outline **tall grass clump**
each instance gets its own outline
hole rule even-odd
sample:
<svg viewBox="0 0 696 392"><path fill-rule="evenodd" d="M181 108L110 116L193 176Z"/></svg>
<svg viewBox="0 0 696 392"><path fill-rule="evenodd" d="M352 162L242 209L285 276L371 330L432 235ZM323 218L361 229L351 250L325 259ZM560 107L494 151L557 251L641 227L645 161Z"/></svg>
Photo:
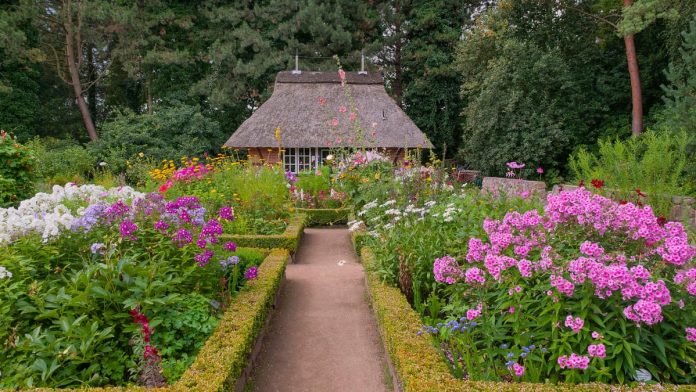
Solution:
<svg viewBox="0 0 696 392"><path fill-rule="evenodd" d="M589 184L595 179L604 181L607 191L612 193L612 197L621 200L635 201L643 197L657 214L668 217L672 204L672 196L688 195L694 191L685 174L685 169L689 159L687 148L690 138L685 132L678 133L649 131L640 136L625 140L600 140L598 153L592 153L582 148L570 158L569 166L577 181Z"/></svg>

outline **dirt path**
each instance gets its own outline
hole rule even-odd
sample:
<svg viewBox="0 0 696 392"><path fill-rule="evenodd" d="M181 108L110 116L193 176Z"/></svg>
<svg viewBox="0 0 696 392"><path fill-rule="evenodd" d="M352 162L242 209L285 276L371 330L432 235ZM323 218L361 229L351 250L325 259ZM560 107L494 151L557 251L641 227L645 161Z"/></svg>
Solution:
<svg viewBox="0 0 696 392"><path fill-rule="evenodd" d="M374 317L368 305L363 268L354 252L348 230L340 228L306 229L294 263L287 266L285 282L269 328L266 333L250 383L253 390L266 392L325 391L386 391L391 389L385 357Z"/></svg>

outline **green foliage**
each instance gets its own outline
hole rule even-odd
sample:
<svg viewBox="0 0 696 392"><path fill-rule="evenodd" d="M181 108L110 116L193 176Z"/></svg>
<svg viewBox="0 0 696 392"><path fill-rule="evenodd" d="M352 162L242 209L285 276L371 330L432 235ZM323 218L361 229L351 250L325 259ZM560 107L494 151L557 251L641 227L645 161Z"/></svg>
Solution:
<svg viewBox="0 0 696 392"><path fill-rule="evenodd" d="M136 308L149 319L153 341L163 360L162 365L169 380L175 380L188 366L215 326L222 310L231 304L245 282L240 276L247 267L260 264L267 251L238 248L239 263L223 268L218 261L218 257L231 255L222 251L222 243L208 246L218 256L202 266L192 260L200 250L196 245L180 248L171 240L171 233L164 234L152 227L159 214L134 213L138 237L126 238L119 235L119 223L103 223L76 235L72 231L46 242L36 235L26 236L0 249L1 265L13 274L0 280L0 341L5 342L0 348L0 387L123 385L137 381L142 365L142 333L139 325L134 323L129 311ZM64 207L74 210L81 206L76 200ZM102 244L95 251L93 244ZM147 200L157 200L156 194Z"/></svg>
<svg viewBox="0 0 696 392"><path fill-rule="evenodd" d="M511 39L505 39L494 43L497 56L489 61L487 66L476 79L463 85L462 95L468 103L465 109L464 142L459 156L471 167L489 174L502 175L505 170L505 163L511 161L523 162L549 169L559 169L564 165L568 150L576 141L575 135L583 133L586 129L578 103L582 100L580 88L559 52L553 50L544 51L535 45ZM468 51L464 49L461 56L467 56Z"/></svg>
<svg viewBox="0 0 696 392"><path fill-rule="evenodd" d="M460 40L463 31L475 21L472 15L487 1L475 0L442 0L444 1L408 2L395 2L406 15L402 28L406 30L407 37L399 54L402 59L401 68L403 83L403 106L406 112L427 136L441 155L443 144L447 144L448 151L456 151L461 142L462 126L459 118L463 108L462 101L458 96L461 83L461 76L455 64L456 42ZM393 30L391 24L388 29Z"/></svg>
<svg viewBox="0 0 696 392"><path fill-rule="evenodd" d="M19 202L32 196L34 191L35 167L36 162L33 152L28 148L19 144L15 137L8 134L4 131L0 131L0 207L4 207L18 204Z"/></svg>
<svg viewBox="0 0 696 392"><path fill-rule="evenodd" d="M188 368L195 358L195 355L202 346L217 324L218 319L210 313L210 299L194 292L192 294L184 294L179 302L166 309L151 321L152 325L156 324L159 333L154 336L154 343L156 347L162 347L159 354L163 357L162 364L163 374L170 383L179 379L180 375Z"/></svg>
<svg viewBox="0 0 696 392"><path fill-rule="evenodd" d="M117 173L127 171L127 161L136 157L140 152L157 161L184 155L192 156L215 151L221 146L226 135L221 132L217 122L211 120L203 115L198 107L181 105L176 107L162 108L158 110L153 114L143 114L139 115L129 111L118 114L115 118L104 124L99 141L90 143L89 149L97 158L106 162L113 172Z"/></svg>
<svg viewBox="0 0 696 392"><path fill-rule="evenodd" d="M593 178L603 180L608 191L612 193L614 198L633 201L637 200L644 202L635 190L639 188L642 193L647 194L647 202L657 214L669 218L672 202L672 196L682 196L694 191L686 181L684 170L688 159L686 148L690 140L689 136L684 132L678 133L649 131L638 137L623 141L619 139L611 140L600 140L598 153L594 154L582 149L571 157L569 165L577 181L582 180L588 185Z"/></svg>
<svg viewBox="0 0 696 392"><path fill-rule="evenodd" d="M671 62L666 73L669 84L664 87L665 93L665 105L664 122L669 126L677 130L682 129L692 134L696 131L696 15L691 20L688 30L681 33L683 39L681 47L679 51L680 55L678 61Z"/></svg>
<svg viewBox="0 0 696 392"><path fill-rule="evenodd" d="M287 225L287 219L289 215L289 196L284 172L280 166L256 166L226 158L222 161L216 161L214 169L200 169L210 171L200 178L191 178L179 180L174 179L171 187L167 191L167 197L177 197L185 195L193 195L199 197L205 206L211 210L216 210L225 205L230 205L235 209L236 215L235 222L225 224L234 234L281 234ZM198 159L194 157L195 161L189 161L187 167L191 168L198 165ZM153 183L151 187L160 186Z"/></svg>
<svg viewBox="0 0 696 392"><path fill-rule="evenodd" d="M49 138L45 139L35 138L26 144L34 151L36 158L36 176L50 185L55 184L62 185L69 182L84 183L95 170L97 166L96 158L84 147L74 141L67 139L57 139Z"/></svg>

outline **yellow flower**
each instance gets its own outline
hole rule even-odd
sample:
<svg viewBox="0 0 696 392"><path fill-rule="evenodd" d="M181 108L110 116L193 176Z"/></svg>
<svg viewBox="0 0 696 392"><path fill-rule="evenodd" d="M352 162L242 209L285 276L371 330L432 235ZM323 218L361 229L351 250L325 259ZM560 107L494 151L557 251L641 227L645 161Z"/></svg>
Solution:
<svg viewBox="0 0 696 392"><path fill-rule="evenodd" d="M211 189L210 192L212 193L216 193L217 192L216 189Z"/></svg>
<svg viewBox="0 0 696 392"><path fill-rule="evenodd" d="M142 152L138 153L138 156L141 158L145 157L144 156L144 154L145 153Z"/></svg>
<svg viewBox="0 0 696 392"><path fill-rule="evenodd" d="M295 208L291 207L289 208L289 212L293 213L295 210Z"/></svg>
<svg viewBox="0 0 696 392"><path fill-rule="evenodd" d="M377 180L379 180L381 176L381 174L382 173L379 172L375 173L374 178Z"/></svg>

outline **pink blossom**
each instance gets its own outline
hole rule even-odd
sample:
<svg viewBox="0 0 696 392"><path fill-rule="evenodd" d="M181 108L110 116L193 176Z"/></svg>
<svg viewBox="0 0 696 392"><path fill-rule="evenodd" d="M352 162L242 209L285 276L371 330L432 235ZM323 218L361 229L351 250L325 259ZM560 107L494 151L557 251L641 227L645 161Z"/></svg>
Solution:
<svg viewBox="0 0 696 392"><path fill-rule="evenodd" d="M605 345L600 343L601 344L592 344L588 346L588 353L590 357L606 358L606 349Z"/></svg>
<svg viewBox="0 0 696 392"><path fill-rule="evenodd" d="M333 126L337 126L339 125L339 121L338 119L334 117L331 121L331 125Z"/></svg>
<svg viewBox="0 0 696 392"><path fill-rule="evenodd" d="M468 283L472 283L476 282L482 284L486 283L485 282L484 272L480 269L476 267L468 268L465 272L465 282Z"/></svg>
<svg viewBox="0 0 696 392"><path fill-rule="evenodd" d="M454 258L448 255L441 258L436 259L434 263L433 270L435 277L435 281L450 284L455 283L464 276L462 271Z"/></svg>
<svg viewBox="0 0 696 392"><path fill-rule="evenodd" d="M339 109L338 109L340 113L345 113L347 110L345 106L339 106Z"/></svg>
<svg viewBox="0 0 696 392"><path fill-rule="evenodd" d="M574 333L579 333L582 328L583 328L584 324L584 320L578 317L573 318L573 316L572 315L568 315L565 321L565 326L570 328L572 329Z"/></svg>
<svg viewBox="0 0 696 392"><path fill-rule="evenodd" d="M690 328L690 327L685 329L686 333L686 339L689 341L696 342L696 328Z"/></svg>
<svg viewBox="0 0 696 392"><path fill-rule="evenodd" d="M578 369L585 370L589 365L589 357L585 356L581 356L575 353L571 353L570 357L564 355L559 357L557 361L562 370L566 368L571 369Z"/></svg>
<svg viewBox="0 0 696 392"><path fill-rule="evenodd" d="M466 316L468 320L473 320L477 318L481 315L483 306L482 303L479 303L476 308L468 309L466 313Z"/></svg>
<svg viewBox="0 0 696 392"><path fill-rule="evenodd" d="M536 172L536 173L540 174L540 175L544 173L544 169L541 167L537 167Z"/></svg>
<svg viewBox="0 0 696 392"><path fill-rule="evenodd" d="M508 368L511 369L513 371L516 377L521 377L524 375L525 371L525 370L524 366L523 366L518 363L514 363Z"/></svg>

